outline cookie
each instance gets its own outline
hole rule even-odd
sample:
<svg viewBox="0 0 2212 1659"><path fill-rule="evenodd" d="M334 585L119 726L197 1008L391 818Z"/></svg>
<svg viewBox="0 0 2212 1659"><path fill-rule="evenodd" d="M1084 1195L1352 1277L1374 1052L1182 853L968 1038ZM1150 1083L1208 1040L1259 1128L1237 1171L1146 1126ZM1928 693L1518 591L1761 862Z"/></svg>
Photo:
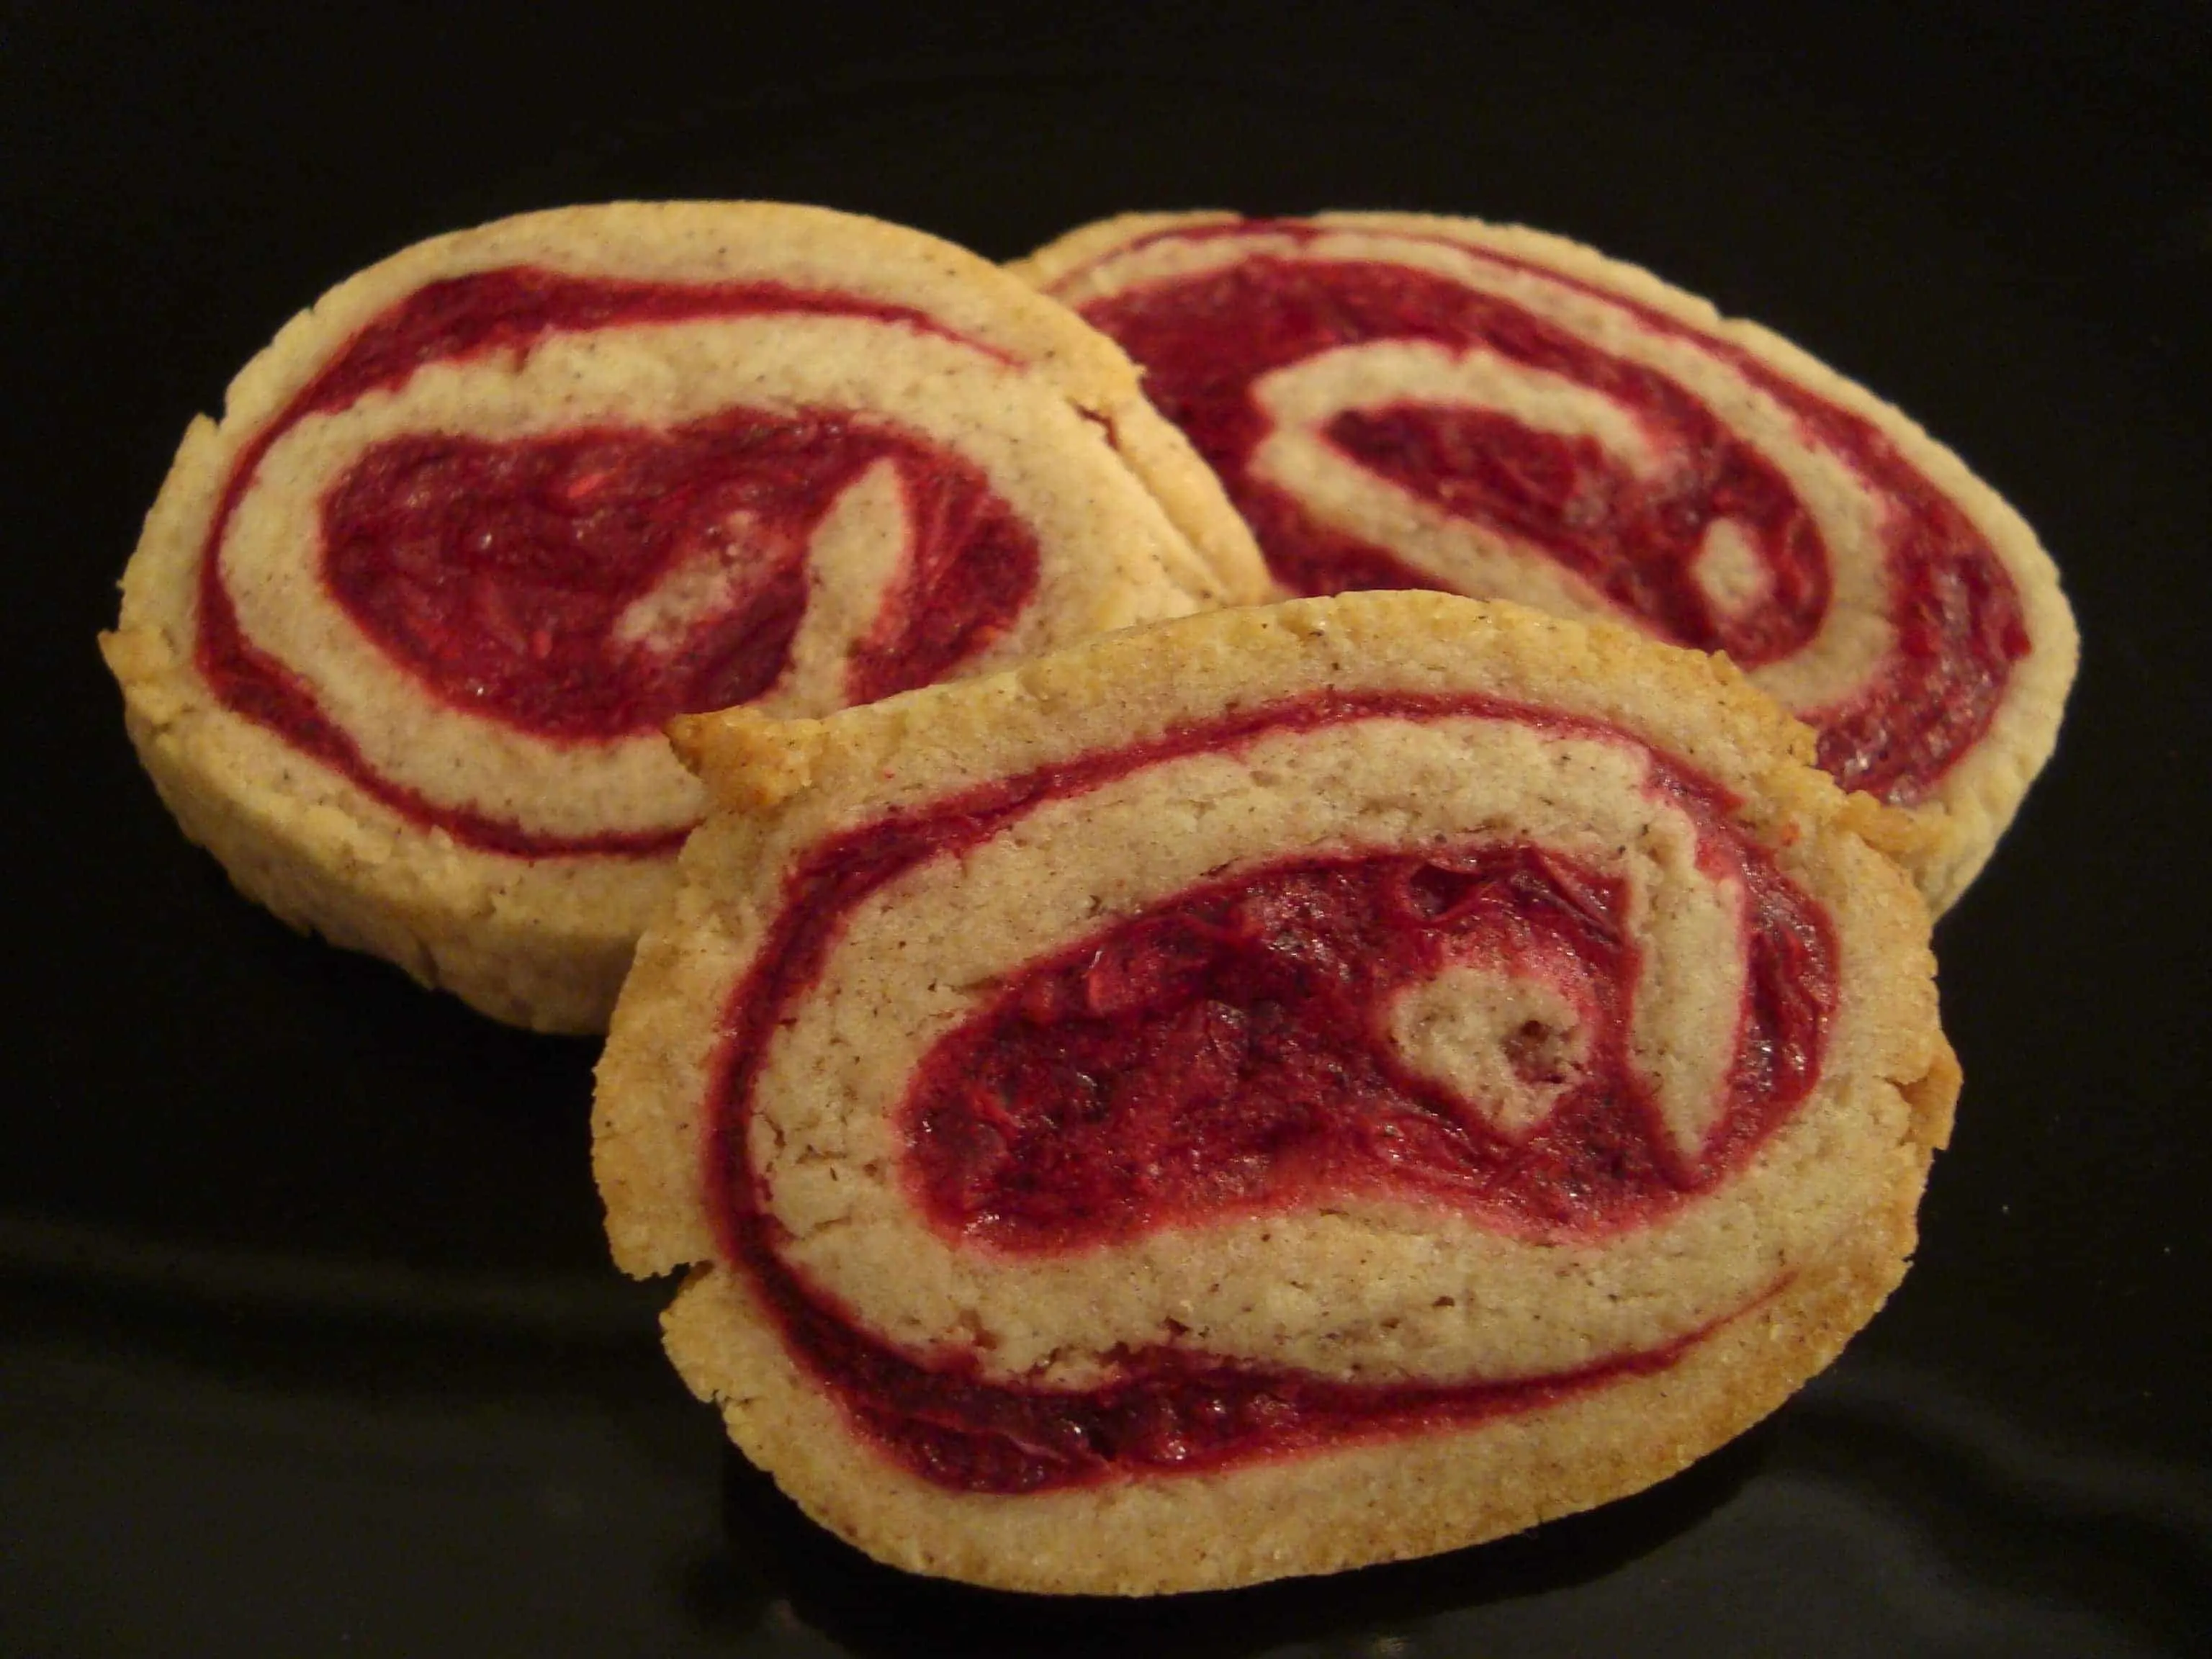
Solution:
<svg viewBox="0 0 2212 1659"><path fill-rule="evenodd" d="M1674 1473L1778 1407L1870 1318L1904 1273L1929 1158L1947 1136L1959 1075L1938 1024L1926 908L1904 872L1866 841L1889 813L1809 765L1812 738L1726 665L1625 632L1433 592L1376 592L1219 611L1083 643L1017 669L802 722L739 710L678 721L673 734L720 804L684 853L679 888L642 943L599 1071L594 1160L617 1262L633 1275L688 1273L664 1325L671 1357L744 1450L821 1523L889 1564L1010 1589L1121 1595L1226 1587L1455 1548L1633 1492Z"/></svg>
<svg viewBox="0 0 2212 1659"><path fill-rule="evenodd" d="M1149 393L1219 472L1283 585L1301 593L1414 586L1515 599L1560 614L1626 621L1674 644L1724 653L1819 734L1819 763L1841 782L1907 810L1916 831L1904 854L1939 912L1978 874L2052 749L2076 660L2076 635L2051 562L2021 517L1911 420L1777 337L1632 268L1555 236L1469 220L1393 214L1331 214L1297 222L1191 214L1127 216L1074 231L1015 268L1115 337L1144 366Z"/></svg>
<svg viewBox="0 0 2212 1659"><path fill-rule="evenodd" d="M387 958L501 1019L555 1031L602 1030L634 945L703 799L660 733L671 715L740 703L805 715L1006 663L1088 633L1256 597L1266 578L1249 535L1185 442L1145 405L1127 358L1061 308L977 257L920 233L824 210L760 204L629 204L537 213L422 243L344 282L287 326L232 384L223 419L190 428L125 574L120 627L102 639L143 763L188 835L216 854L243 890L295 925Z"/></svg>

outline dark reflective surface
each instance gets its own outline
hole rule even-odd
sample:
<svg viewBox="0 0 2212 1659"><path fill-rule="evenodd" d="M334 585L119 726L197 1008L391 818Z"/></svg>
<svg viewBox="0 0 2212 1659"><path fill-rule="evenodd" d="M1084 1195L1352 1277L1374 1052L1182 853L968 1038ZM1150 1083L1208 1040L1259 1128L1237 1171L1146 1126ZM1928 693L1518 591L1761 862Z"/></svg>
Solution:
<svg viewBox="0 0 2212 1659"><path fill-rule="evenodd" d="M499 10L153 16L17 8L0 46L0 294L9 320L6 714L15 782L5 815L15 988L0 1158L0 1652L906 1654L2192 1653L2212 1629L2212 1449L2203 1379L2212 1261L2205 1030L2212 440L2212 167L2206 25L2194 7L1981 22L1936 8L1828 20L1703 14L1695 26L1591 5L1522 18L1386 5L1315 19L1229 6L1144 27L1123 9L970 31L927 15L761 17L720 9L664 33L628 15L563 25ZM1936 1170L1920 1265L1843 1363L1767 1425L1652 1493L1478 1551L1330 1580L1128 1607L993 1596L879 1570L811 1527L735 1456L658 1356L659 1287L627 1285L606 1265L586 1164L590 1046L501 1031L372 963L289 936L181 842L132 761L91 637L183 426L289 313L337 278L422 235L522 208L615 196L763 195L876 211L1009 257L1087 217L1133 206L1390 206L1479 212L1574 234L1776 326L1909 409L2021 507L2063 564L2087 645L2063 750L1990 873L1939 933L1948 1022L1969 1072L1957 1144Z"/></svg>

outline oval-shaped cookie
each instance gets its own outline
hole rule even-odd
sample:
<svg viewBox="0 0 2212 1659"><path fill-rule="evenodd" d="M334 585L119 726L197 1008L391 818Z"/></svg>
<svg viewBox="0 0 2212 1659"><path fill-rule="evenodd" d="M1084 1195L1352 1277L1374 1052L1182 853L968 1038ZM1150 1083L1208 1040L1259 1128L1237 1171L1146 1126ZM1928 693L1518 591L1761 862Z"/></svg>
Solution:
<svg viewBox="0 0 2212 1659"><path fill-rule="evenodd" d="M1359 213L1254 222L1224 214L1133 215L1079 229L1014 267L1116 338L1144 368L1149 395L1218 470L1284 586L1299 593L1413 586L1514 599L1562 614L1625 621L1674 644L1725 653L1820 736L1819 763L1844 784L1910 810L1921 833L1906 856L1933 907L1945 908L1979 871L2053 745L2077 658L2075 629L2051 562L2020 516L1911 421L1763 328L1723 319L1705 301L1559 237L1456 218Z"/></svg>
<svg viewBox="0 0 2212 1659"><path fill-rule="evenodd" d="M702 802L660 733L672 714L739 703L805 715L1006 662L1091 632L1255 597L1266 580L1249 537L1187 445L1143 403L1127 359L1068 313L980 258L923 234L824 210L760 204L628 204L533 214L422 243L343 283L286 328L231 386L224 420L190 429L125 578L121 626L103 640L143 760L188 834L216 853L243 890L293 922L389 958L502 1019L551 1030L602 1030L638 932Z"/></svg>
<svg viewBox="0 0 2212 1659"><path fill-rule="evenodd" d="M1723 664L1624 633L1434 592L1357 593L1171 621L816 721L778 722L744 709L677 722L676 737L720 804L684 852L678 891L642 944L599 1069L594 1158L617 1263L636 1275L690 1270L665 1325L674 1362L744 1449L812 1516L871 1554L908 1569L1018 1589L1126 1595L1235 1585L1454 1548L1638 1490L1679 1469L1778 1406L1873 1315L1904 1271L1929 1160L1947 1133L1959 1075L1938 1026L1926 908L1902 871L1865 841L1890 815L1810 766L1811 738Z"/></svg>

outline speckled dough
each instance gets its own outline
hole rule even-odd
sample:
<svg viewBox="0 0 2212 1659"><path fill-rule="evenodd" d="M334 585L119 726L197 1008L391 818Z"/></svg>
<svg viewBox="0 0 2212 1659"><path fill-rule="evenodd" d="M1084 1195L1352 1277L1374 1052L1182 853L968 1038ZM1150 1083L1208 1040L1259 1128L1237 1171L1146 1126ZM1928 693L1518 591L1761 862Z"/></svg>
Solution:
<svg viewBox="0 0 2212 1659"><path fill-rule="evenodd" d="M2016 588L2028 643L1986 728L1907 809L1914 831L1898 848L1939 914L1980 871L2053 747L2077 659L2076 631L2051 562L2027 524L1955 456L1905 416L1762 327L1721 317L1710 304L1633 267L1554 235L1463 218L1385 213L1327 213L1302 222L1319 237L1294 245L1257 222L1243 235L1232 213L1139 214L1081 227L1010 268L1077 309L1261 256L1400 265L1507 301L1617 360L1667 378L1776 469L1821 534L1835 587L1815 633L1800 647L1752 670L1753 681L1810 722L1847 703L1890 651L1895 622L1879 556L1884 500L1727 355L1731 352L1872 427L1984 540ZM1629 471L1663 475L1668 458L1651 453L1632 410L1593 389L1480 350L1462 354L1417 339L1346 345L1262 376L1252 392L1270 434L1253 453L1253 473L1295 497L1317 523L1401 557L1442 589L1524 602L1559 614L1644 623L1531 543L1407 492L1326 439L1323 429L1337 413L1409 404L1504 414L1522 429L1591 440ZM1698 584L1721 609L1758 602L1763 580L1740 538L1715 533L1696 562ZM1665 337L1639 322L1632 306L1657 313L1688 333Z"/></svg>
<svg viewBox="0 0 2212 1659"><path fill-rule="evenodd" d="M936 445L972 466L1038 544L1039 576L1027 606L957 671L985 672L1090 633L1261 596L1266 578L1249 535L1188 446L1144 403L1126 357L1060 307L975 256L919 233L824 210L757 204L626 204L529 215L419 244L343 283L286 326L230 386L224 418L190 428L125 576L121 623L101 647L125 692L128 728L149 773L188 836L213 851L243 890L295 925L386 957L501 1019L554 1031L602 1030L641 927L670 884L672 854L489 851L410 817L222 699L197 658L201 563L216 556L246 640L292 676L380 777L428 802L568 844L619 836L672 844L702 810L702 794L656 732L589 741L544 737L436 696L355 623L320 577L321 509L333 481L374 444L425 431L503 442L587 428L666 432L730 408L854 411ZM295 422L258 458L214 554L205 550L230 479L261 435L369 324L434 282L507 268L665 283L771 283L921 314L939 331L858 314L737 315L556 331L526 349L444 359ZM843 489L808 544L809 597L787 670L760 701L780 714L819 714L842 704L847 653L873 624L908 532L896 480L879 465ZM688 625L702 584L680 570L623 620L637 635Z"/></svg>
<svg viewBox="0 0 2212 1659"><path fill-rule="evenodd" d="M1121 1595L1222 1587L1435 1552L1490 1538L1641 1488L1679 1469L1779 1405L1869 1319L1904 1272L1929 1157L1947 1137L1958 1073L1938 1027L1925 906L1879 844L1910 830L1807 764L1811 738L1723 662L1505 605L1404 592L1352 595L1164 622L1063 650L1016 669L811 720L778 721L745 709L680 720L675 736L718 805L684 854L678 892L643 941L600 1066L594 1156L616 1260L632 1274L690 1273L665 1322L670 1353L695 1392L720 1404L737 1443L824 1525L895 1565L1015 1589ZM1836 1001L1814 1091L1743 1165L1689 1201L1612 1236L1533 1237L1403 1194L1197 1218L1079 1250L994 1251L946 1231L915 1211L896 1116L921 1055L1025 965L1201 884L1299 856L1395 852L1488 838L1550 848L1620 878L1640 964L1630 1051L1681 1152L1698 1155L1740 1001L1741 888L1696 858L1693 835L1643 783L1657 755L1739 798L1733 820L1826 915L1838 945ZM1079 1390L1115 1378L1117 1354L1180 1340L1223 1360L1361 1384L1531 1378L1684 1343L1674 1361L1540 1407L1177 1475L1115 1473L1091 1484L1011 1497L941 1488L884 1453L790 1348L748 1270L726 1255L702 1158L730 1001L775 927L792 872L829 840L1004 780L1323 693L1473 694L1611 728L1594 735L1483 714L1370 715L1152 759L1073 794L1048 795L961 854L925 855L845 910L821 966L757 1051L746 1159L785 1261L876 1338L916 1356L958 1348L980 1379ZM1494 1036L1546 1006L1542 985L1467 969L1428 981L1390 1016L1406 1062L1466 1093L1510 1136L1546 1112L1544 1099L1497 1085Z"/></svg>

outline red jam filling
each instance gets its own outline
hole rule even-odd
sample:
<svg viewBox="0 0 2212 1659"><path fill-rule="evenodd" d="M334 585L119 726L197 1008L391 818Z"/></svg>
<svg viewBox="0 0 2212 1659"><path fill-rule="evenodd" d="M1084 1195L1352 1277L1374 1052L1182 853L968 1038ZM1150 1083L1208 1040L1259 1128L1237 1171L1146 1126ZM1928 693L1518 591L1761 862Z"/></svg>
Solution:
<svg viewBox="0 0 2212 1659"><path fill-rule="evenodd" d="M763 694L784 670L807 601L807 543L830 503L873 463L896 465L921 538L907 583L885 604L887 626L857 653L846 690L853 702L870 701L939 678L1002 629L1035 585L1036 546L973 465L896 432L834 415L786 416L738 408L669 432L584 430L514 444L432 434L388 440L365 454L324 500L324 574L331 590L362 629L448 702L550 738L593 739L654 729L677 714L732 706ZM674 641L625 641L619 623L672 570L703 566L728 590Z"/></svg>
<svg viewBox="0 0 2212 1659"><path fill-rule="evenodd" d="M1728 818L1732 803L1711 784L1656 758L1649 787L1698 825L1700 867L1744 884L1748 984L1723 1116L1693 1166L1679 1159L1623 1058L1636 948L1624 935L1618 884L1536 848L1510 845L1291 863L1187 894L1029 969L923 1060L905 1111L908 1183L935 1224L990 1247L1039 1251L1092 1248L1146 1229L1220 1214L1282 1210L1338 1194L1380 1188L1461 1207L1514 1231L1596 1237L1692 1200L1746 1161L1814 1087L1836 994L1836 949L1826 917ZM1081 1393L981 1381L972 1353L908 1354L874 1339L787 1263L744 1149L762 1047L820 971L851 908L907 868L983 842L1038 805L1182 754L1231 749L1267 733L1378 717L1488 716L1624 743L1614 729L1481 697L1397 695L1319 697L1249 713L1017 780L830 841L795 874L757 964L732 997L710 1123L707 1177L729 1258L777 1315L790 1347L891 1458L957 1490L1020 1492L1147 1469L1203 1468L1531 1408L1669 1364L1696 1339L1557 1376L1406 1388L1350 1385L1253 1369L1177 1346L1120 1356L1115 1382ZM1585 1078L1545 1123L1516 1146L1391 1059L1376 1035L1376 1004L1409 977L1482 952L1566 984L1598 1026Z"/></svg>
<svg viewBox="0 0 2212 1659"><path fill-rule="evenodd" d="M1411 403L1339 415L1324 440L1421 500L1540 550L1674 643L1728 653L1747 668L1789 656L1814 636L1832 600L1827 551L1814 520L1784 475L1689 392L1658 372L1609 354L1512 302L1412 267L1264 255L1217 270L1146 284L1083 305L1082 313L1144 365L1148 395L1218 472L1283 582L1304 593L1439 585L1386 550L1328 527L1290 493L1252 475L1251 457L1272 426L1251 393L1255 380L1331 349L1380 340L1430 342L1456 351L1477 348L1597 392L1633 416L1668 465L1656 481L1638 476L1593 440L1534 430L1501 414ZM1820 731L1820 763L1844 783L1902 803L1921 799L1986 730L2028 641L2017 592L1998 558L1967 519L1873 423L1808 392L1740 348L1701 334L1666 314L1527 262L1477 252L1474 256L1602 297L1650 328L1710 351L1790 410L1811 441L1847 464L1888 507L1881 533L1896 646L1857 696L1806 716ZM1736 615L1717 610L1692 570L1711 526L1731 521L1765 573L1764 596ZM1311 225L1267 223L1204 227L1146 240L1205 239L1260 230L1304 240L1322 233Z"/></svg>
<svg viewBox="0 0 2212 1659"><path fill-rule="evenodd" d="M1628 1055L1636 948L1625 936L1623 884L1532 847L1490 845L1414 855L1302 861L1191 894L1104 932L1008 985L993 1009L940 1042L923 1061L907 1113L922 1208L945 1230L1001 1249L1063 1250L1229 1211L1271 1211L1358 1190L1389 1190L1468 1209L1500 1230L1546 1237L1595 1236L1646 1221L1711 1178L1706 1159L1685 1167ZM1575 1010L1586 1051L1570 1071L1562 1065L1559 1033L1531 1020L1510 1046L1512 1068L1529 1085L1571 1085L1540 1127L1518 1144L1397 1057L1387 1032L1392 994L1465 961L1550 982ZM1738 1155L1804 1097L1832 978L1803 902L1761 881L1762 925L1752 928L1754 980L1718 1137L1723 1158ZM1764 995L1767 985L1814 987L1804 999Z"/></svg>
<svg viewBox="0 0 2212 1659"><path fill-rule="evenodd" d="M805 542L837 495L878 459L896 465L913 531L910 556L848 666L847 696L862 702L942 678L1009 625L1035 590L1038 549L974 465L911 434L824 411L790 416L737 408L666 433L599 428L508 444L430 433L390 439L367 451L323 498L323 578L337 600L373 640L445 702L549 738L589 741L645 731L680 713L730 706L762 694L784 670L806 604ZM911 310L767 283L684 285L574 277L515 267L429 284L372 322L242 451L203 548L198 666L226 705L270 727L410 818L481 849L525 855L569 852L656 854L681 842L681 833L562 839L431 801L379 773L319 708L304 683L242 635L216 556L231 516L270 447L305 416L343 409L368 392L400 386L421 366L504 352L520 358L552 334L611 326L768 313L850 315L941 333ZM625 638L621 617L670 572L705 562L722 587L675 640Z"/></svg>
<svg viewBox="0 0 2212 1659"><path fill-rule="evenodd" d="M1549 1376L1503 1382L1416 1385L1356 1384L1237 1365L1167 1347L1126 1356L1116 1383L1080 1394L1018 1388L980 1381L964 1358L919 1364L858 1332L828 1298L805 1293L787 1277L767 1286L788 1340L816 1374L831 1380L855 1423L905 1468L951 1492L1016 1494L1091 1484L1117 1477L1185 1474L1325 1449L1350 1439L1419 1434L1549 1407L1635 1376L1662 1373L1697 1343L1780 1289L1774 1285L1748 1304L1674 1343Z"/></svg>

